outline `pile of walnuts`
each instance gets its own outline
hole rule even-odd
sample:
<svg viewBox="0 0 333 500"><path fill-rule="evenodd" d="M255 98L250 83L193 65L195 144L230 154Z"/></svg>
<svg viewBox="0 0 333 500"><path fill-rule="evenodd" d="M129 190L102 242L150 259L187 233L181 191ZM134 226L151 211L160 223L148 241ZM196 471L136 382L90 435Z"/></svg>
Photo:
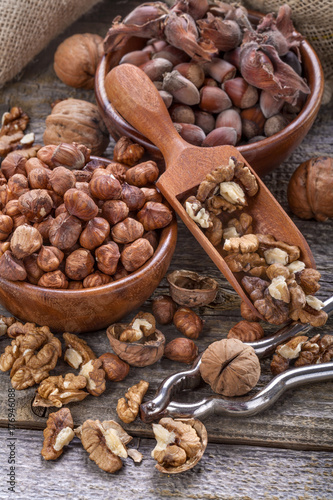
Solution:
<svg viewBox="0 0 333 500"><path fill-rule="evenodd" d="M113 160L107 164L95 159L90 160L90 149L77 143L45 146L38 151L37 158L26 159L15 152L9 154L2 162L0 176L0 277L14 281L25 281L43 287L59 289L79 289L99 286L121 278L138 269L153 255L159 240L158 230L167 226L172 220L172 212L162 201L162 196L154 185L159 173L156 163L152 161L140 162L145 149L125 138L121 138L115 146Z"/></svg>

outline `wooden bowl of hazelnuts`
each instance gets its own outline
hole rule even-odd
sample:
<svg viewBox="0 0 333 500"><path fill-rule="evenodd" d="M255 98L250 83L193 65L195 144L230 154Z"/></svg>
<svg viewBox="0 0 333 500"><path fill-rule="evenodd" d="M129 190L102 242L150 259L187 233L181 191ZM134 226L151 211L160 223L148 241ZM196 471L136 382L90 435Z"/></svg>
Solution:
<svg viewBox="0 0 333 500"><path fill-rule="evenodd" d="M211 61L198 60L197 54L205 49L198 39L198 51L195 58L189 56L193 43L192 37L189 52L176 47L186 47L186 39L179 40L176 31L171 29L176 17L164 20L164 33L159 40L153 36L140 16L139 7L121 22L117 21L110 29L104 43L106 54L101 60L95 76L95 93L98 106L108 130L115 139L125 135L143 146L163 168L163 159L159 150L116 111L108 99L108 73L114 66L124 63L135 64L145 71L159 90L177 130L186 141L194 145L206 147L231 144L236 147L261 177L280 165L302 141L311 127L318 113L323 92L323 73L319 59L309 43L295 31L290 20L290 11L288 6L281 7L276 19L259 13L249 11L246 15L243 8L223 4L223 6L212 5L202 18L194 21L201 36L213 31L219 22L227 32L227 41L222 40L221 33L215 35L214 42L219 49ZM131 23L142 25L150 34L150 40L131 36ZM122 33L126 33L126 43L121 39Z"/></svg>
<svg viewBox="0 0 333 500"><path fill-rule="evenodd" d="M11 313L22 321L46 325L56 332L77 332L94 331L108 327L142 304L153 292L167 271L176 245L177 227L174 215L153 185L159 173L156 163L142 160L144 149L125 138L117 142L113 160L90 156L90 150L76 143L45 146L38 151L36 158L26 159L17 152L10 153L2 162L1 171L0 259L0 302Z"/></svg>

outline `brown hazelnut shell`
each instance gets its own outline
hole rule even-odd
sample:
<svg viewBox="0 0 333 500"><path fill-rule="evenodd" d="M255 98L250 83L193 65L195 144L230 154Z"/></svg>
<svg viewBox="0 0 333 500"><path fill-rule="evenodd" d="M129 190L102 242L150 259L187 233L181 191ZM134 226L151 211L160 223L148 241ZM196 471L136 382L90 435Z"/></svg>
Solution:
<svg viewBox="0 0 333 500"><path fill-rule="evenodd" d="M134 342L130 343L126 342L122 342L118 340L122 331L126 329L128 325L117 323L108 327L106 331L111 346L113 350L122 360L127 362L130 366L142 367L151 365L158 361L163 356L165 343L165 337L159 330L155 330L154 334L147 338L144 343Z"/></svg>
<svg viewBox="0 0 333 500"><path fill-rule="evenodd" d="M175 302L180 305L190 307L194 307L206 305L210 303L215 299L218 289L218 282L212 278L205 276L200 276L198 273L186 270L177 270L167 275L167 280L169 283L170 295Z"/></svg>
<svg viewBox="0 0 333 500"><path fill-rule="evenodd" d="M175 474L183 472L192 468L200 461L207 447L208 439L207 431L203 423L198 420L191 418L173 419L179 421L185 424L189 425L194 428L196 432L200 439L201 447L199 451L194 457L188 458L184 464L176 467L168 466L163 466L159 464L156 464L155 467L160 472L168 474Z"/></svg>

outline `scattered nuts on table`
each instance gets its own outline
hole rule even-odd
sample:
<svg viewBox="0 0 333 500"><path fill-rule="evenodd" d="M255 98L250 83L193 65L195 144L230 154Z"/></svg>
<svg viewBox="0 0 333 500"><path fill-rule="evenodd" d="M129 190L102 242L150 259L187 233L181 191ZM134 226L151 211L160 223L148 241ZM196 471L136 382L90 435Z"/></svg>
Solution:
<svg viewBox="0 0 333 500"><path fill-rule="evenodd" d="M245 320L239 322L230 329L227 336L228 339L233 338L239 339L243 342L252 342L261 339L264 335L264 331L262 327L258 322L252 322Z"/></svg>
<svg viewBox="0 0 333 500"><path fill-rule="evenodd" d="M127 458L127 451L126 446L132 438L123 430L119 424L113 421L86 420L79 428L75 429L75 433L81 440L83 447L89 454L89 458L96 463L99 468L107 472L113 473L119 470L123 464L122 459Z"/></svg>
<svg viewBox="0 0 333 500"><path fill-rule="evenodd" d="M121 278L138 269L151 258L158 245L159 231L171 222L173 215L169 207L162 202L162 198L153 184L159 175L155 161L145 161L138 164L144 153L143 148L126 138L121 138L115 146L114 157L106 166L97 159L90 160L90 150L82 144L74 143L48 144L39 150L36 158L25 159L21 156L4 160L1 165L0 200L0 240L3 244L0 253L0 277L14 281L27 281L37 286L59 289L76 289L100 286ZM145 185L157 195L160 201L151 201L142 189Z"/></svg>
<svg viewBox="0 0 333 500"><path fill-rule="evenodd" d="M167 275L171 297L178 304L182 306L195 307L206 305L214 301L218 290L218 285L217 281L210 277L206 276L202 276L195 272L186 270L176 270Z"/></svg>
<svg viewBox="0 0 333 500"><path fill-rule="evenodd" d="M273 376L283 372L291 367L295 367L321 363L330 362L333 358L333 335L326 334L321 337L318 333L310 339L306 336L302 336L294 337L284 344L277 346L270 365Z"/></svg>
<svg viewBox="0 0 333 500"><path fill-rule="evenodd" d="M71 373L67 373L64 378L62 375L56 376L50 376L42 381L37 390L37 394L33 403L33 406L53 406L61 408L65 404L72 402L82 401L90 394L83 390L87 384L86 378L81 375L77 376Z"/></svg>
<svg viewBox="0 0 333 500"><path fill-rule="evenodd" d="M12 341L5 349L4 353L0 357L0 371L6 371L11 370L10 375L12 386L17 390L25 389L39 383L49 376L49 371L55 367L58 359L61 355L61 343L50 331L48 327L37 327L33 324L29 324L29 329L25 334L16 336Z"/></svg>
<svg viewBox="0 0 333 500"><path fill-rule="evenodd" d="M201 319L194 311L187 307L180 307L174 315L173 320L174 324L178 330L182 333L187 337L191 339L197 339L199 336L203 328L203 322Z"/></svg>
<svg viewBox="0 0 333 500"><path fill-rule="evenodd" d="M224 339L210 344L203 354L200 369L201 375L204 381L210 385L214 392L228 396L240 396L245 394L255 387L259 379L261 370L259 360L255 353L254 349L237 339L232 338L230 339Z"/></svg>
<svg viewBox="0 0 333 500"><path fill-rule="evenodd" d="M175 361L181 362L189 364L194 362L198 355L198 348L192 340L188 338L176 338L166 344L164 352L164 356L169 359Z"/></svg>
<svg viewBox="0 0 333 500"><path fill-rule="evenodd" d="M288 201L291 211L301 219L310 219L314 218L319 221L325 221L329 218L333 218L333 158L322 156L309 159L301 164L294 172L289 181L287 193Z"/></svg>
<svg viewBox="0 0 333 500"><path fill-rule="evenodd" d="M119 417L123 422L128 423L133 422L136 418L139 412L139 408L142 401L149 387L149 383L141 379L139 383L129 388L125 395L125 398L118 399L117 408L117 413Z"/></svg>
<svg viewBox="0 0 333 500"><path fill-rule="evenodd" d="M58 411L50 414L47 421L47 425L43 432L44 438L43 446L41 453L45 460L56 460L63 452L63 447L69 444L69 442L74 438L74 430L73 432L74 425L72 416L70 410L67 408L63 408Z"/></svg>
<svg viewBox="0 0 333 500"><path fill-rule="evenodd" d="M162 418L158 424L153 424L153 429L157 443L152 453L152 457L159 463L154 467L161 472L170 474L183 472L192 468L200 461L206 448L208 439L206 430L204 426L200 421L193 419L182 419Z"/></svg>

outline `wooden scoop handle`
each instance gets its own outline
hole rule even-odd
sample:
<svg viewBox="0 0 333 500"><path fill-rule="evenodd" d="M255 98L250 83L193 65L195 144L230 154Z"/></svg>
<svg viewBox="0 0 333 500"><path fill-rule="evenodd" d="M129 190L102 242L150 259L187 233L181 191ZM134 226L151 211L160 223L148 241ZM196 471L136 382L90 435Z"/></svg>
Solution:
<svg viewBox="0 0 333 500"><path fill-rule="evenodd" d="M188 145L180 136L176 130L172 122L166 107L158 91L147 75L140 69L134 65L126 64L122 64L113 68L107 75L105 79L105 87L108 98L117 111L121 114L123 118L146 137L159 148L168 166L173 156L177 154ZM172 142L172 148L169 147Z"/></svg>

